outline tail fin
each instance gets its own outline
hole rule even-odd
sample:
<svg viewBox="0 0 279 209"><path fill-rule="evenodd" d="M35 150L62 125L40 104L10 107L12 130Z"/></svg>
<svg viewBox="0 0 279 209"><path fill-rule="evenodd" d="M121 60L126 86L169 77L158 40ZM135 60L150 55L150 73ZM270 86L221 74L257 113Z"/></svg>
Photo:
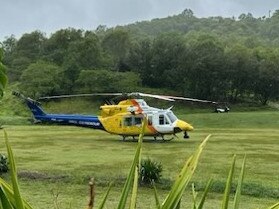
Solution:
<svg viewBox="0 0 279 209"><path fill-rule="evenodd" d="M33 114L35 118L38 116L42 116L46 115L46 114L40 106L40 103L28 97L27 99L23 94L22 94L18 92L13 91L12 94L18 97L24 101L27 105Z"/></svg>

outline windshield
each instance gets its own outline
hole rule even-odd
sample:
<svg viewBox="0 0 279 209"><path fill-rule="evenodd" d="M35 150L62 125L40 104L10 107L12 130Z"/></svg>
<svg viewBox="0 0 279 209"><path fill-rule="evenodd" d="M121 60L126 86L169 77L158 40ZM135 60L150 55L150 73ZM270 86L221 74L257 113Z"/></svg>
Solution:
<svg viewBox="0 0 279 209"><path fill-rule="evenodd" d="M167 115L171 122L172 123L176 121L177 119L177 117L172 113L174 112L169 111L171 112L167 112Z"/></svg>

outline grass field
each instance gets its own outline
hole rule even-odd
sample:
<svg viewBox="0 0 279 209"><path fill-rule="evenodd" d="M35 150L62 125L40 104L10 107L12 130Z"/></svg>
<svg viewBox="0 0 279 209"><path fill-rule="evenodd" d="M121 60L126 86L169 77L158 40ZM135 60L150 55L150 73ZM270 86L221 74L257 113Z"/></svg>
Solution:
<svg viewBox="0 0 279 209"><path fill-rule="evenodd" d="M50 208L71 209L82 208L86 205L88 189L87 183L90 177L95 176L97 185L97 202L105 190L108 182L113 181L114 185L108 200L107 208L113 208L118 199L134 154L136 143L128 142L122 142L120 137L108 134L104 132L83 128L59 126L25 125L5 125L4 127L8 133L10 141L16 157L19 173L21 189L27 200L38 209ZM182 139L182 134L178 139L165 143L145 142L143 146L143 158L149 157L163 164L163 181L158 186L161 202L170 188L172 182L182 167L185 160L208 134L213 134L204 151L193 180L198 190L203 188L210 177L215 180L205 208L220 208L223 190L233 154L237 154L237 173L239 173L243 155L247 154L246 176L245 176L241 208L263 208L277 202L279 198L279 112L272 111L268 112L248 112L223 114L205 113L182 115L178 116L192 123L196 130L190 134L191 138L187 140ZM155 208L153 190L146 187L139 188L138 208ZM189 187L182 200L182 209L191 206L192 199ZM3 140L1 140L0 152L5 153ZM10 119L6 117L2 121Z"/></svg>

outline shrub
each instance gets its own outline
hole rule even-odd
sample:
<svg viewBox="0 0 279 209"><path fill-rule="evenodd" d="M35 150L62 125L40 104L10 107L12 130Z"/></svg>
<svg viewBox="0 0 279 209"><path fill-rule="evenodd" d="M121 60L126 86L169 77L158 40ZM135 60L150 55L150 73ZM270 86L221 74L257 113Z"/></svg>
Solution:
<svg viewBox="0 0 279 209"><path fill-rule="evenodd" d="M152 161L149 157L148 159L142 160L141 163L140 178L140 182L144 184L150 184L154 181L155 182L159 182L161 177L162 167L161 163L154 161Z"/></svg>
<svg viewBox="0 0 279 209"><path fill-rule="evenodd" d="M27 69L26 68L23 72L22 71L20 88L22 92L27 94L32 97L38 97L48 95L52 95L57 94L60 92L61 88L61 82L62 68L56 65L42 61L38 61L37 63L30 64Z"/></svg>
<svg viewBox="0 0 279 209"><path fill-rule="evenodd" d="M5 173L8 171L8 161L6 156L2 154L0 154L0 174Z"/></svg>

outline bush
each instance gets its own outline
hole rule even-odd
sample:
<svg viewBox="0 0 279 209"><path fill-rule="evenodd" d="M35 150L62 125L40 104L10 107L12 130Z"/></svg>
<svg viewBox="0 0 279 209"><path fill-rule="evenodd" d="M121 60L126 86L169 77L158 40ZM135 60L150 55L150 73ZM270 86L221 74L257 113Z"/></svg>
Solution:
<svg viewBox="0 0 279 209"><path fill-rule="evenodd" d="M150 184L154 181L155 182L159 182L161 177L162 167L161 163L159 163L148 158L149 159L143 160L141 162L140 179L141 183L146 184Z"/></svg>
<svg viewBox="0 0 279 209"><path fill-rule="evenodd" d="M0 154L0 174L5 173L8 171L8 161L6 156L2 154Z"/></svg>
<svg viewBox="0 0 279 209"><path fill-rule="evenodd" d="M38 97L48 95L52 95L59 94L61 90L62 80L61 81L62 72L62 68L56 65L42 61L38 61L37 63L30 64L27 69L26 69L22 72L21 79L20 90L24 93L31 97Z"/></svg>

